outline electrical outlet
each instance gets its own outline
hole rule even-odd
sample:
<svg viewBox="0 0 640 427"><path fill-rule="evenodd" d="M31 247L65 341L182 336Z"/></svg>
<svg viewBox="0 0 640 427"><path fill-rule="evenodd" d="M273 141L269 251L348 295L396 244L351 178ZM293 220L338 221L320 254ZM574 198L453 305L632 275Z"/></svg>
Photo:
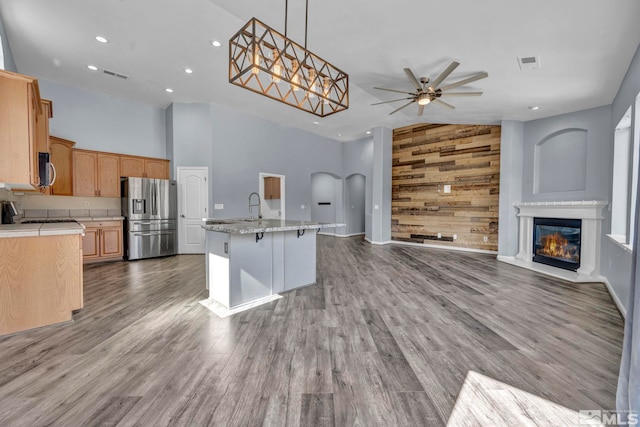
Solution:
<svg viewBox="0 0 640 427"><path fill-rule="evenodd" d="M304 210L304 208L305 210L307 206L305 205L307 204L302 204L300 208Z"/></svg>
<svg viewBox="0 0 640 427"><path fill-rule="evenodd" d="M214 204L214 210L223 210L224 208L224 204Z"/></svg>
<svg viewBox="0 0 640 427"><path fill-rule="evenodd" d="M457 240L457 236L455 233L453 236L453 240Z"/></svg>
<svg viewBox="0 0 640 427"><path fill-rule="evenodd" d="M443 192L446 193L451 193L451 185L444 185Z"/></svg>
<svg viewBox="0 0 640 427"><path fill-rule="evenodd" d="M488 242L488 236L484 236L483 238L483 242L486 242L484 243Z"/></svg>
<svg viewBox="0 0 640 427"><path fill-rule="evenodd" d="M442 236L441 233L437 233L437 238L440 239L441 239Z"/></svg>
<svg viewBox="0 0 640 427"><path fill-rule="evenodd" d="M378 210L379 209L379 205L377 204L374 205L374 210Z"/></svg>

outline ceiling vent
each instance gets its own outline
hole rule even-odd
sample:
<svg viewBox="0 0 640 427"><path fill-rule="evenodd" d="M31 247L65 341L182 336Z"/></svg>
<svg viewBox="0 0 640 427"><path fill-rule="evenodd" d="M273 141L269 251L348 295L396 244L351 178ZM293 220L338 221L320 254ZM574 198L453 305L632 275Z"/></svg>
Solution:
<svg viewBox="0 0 640 427"><path fill-rule="evenodd" d="M127 77L129 76L112 71L104 69L103 72L103 73L113 77L117 77L125 80L129 78Z"/></svg>
<svg viewBox="0 0 640 427"><path fill-rule="evenodd" d="M538 56L530 56L526 57L519 57L517 58L519 66L521 70L530 70L539 69L540 67L540 62Z"/></svg>

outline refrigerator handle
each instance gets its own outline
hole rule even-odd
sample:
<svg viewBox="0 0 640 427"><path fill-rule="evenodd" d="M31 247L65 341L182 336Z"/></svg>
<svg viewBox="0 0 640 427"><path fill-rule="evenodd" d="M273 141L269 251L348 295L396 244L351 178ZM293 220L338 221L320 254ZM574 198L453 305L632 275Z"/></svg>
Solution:
<svg viewBox="0 0 640 427"><path fill-rule="evenodd" d="M151 193L152 201L151 199L152 207L152 215L157 215L156 206L157 201L156 198L157 197L156 190L155 182L152 182L151 185Z"/></svg>

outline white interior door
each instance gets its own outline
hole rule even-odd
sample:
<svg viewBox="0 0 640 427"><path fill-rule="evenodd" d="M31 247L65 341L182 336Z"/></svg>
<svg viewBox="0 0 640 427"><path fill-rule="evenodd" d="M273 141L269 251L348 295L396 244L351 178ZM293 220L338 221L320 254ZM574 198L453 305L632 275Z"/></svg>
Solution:
<svg viewBox="0 0 640 427"><path fill-rule="evenodd" d="M196 254L205 253L205 230L201 227L203 223L202 219L207 217L208 197L208 167L177 167L178 194L178 211L179 215L178 222L179 231L178 236L178 246L180 254Z"/></svg>

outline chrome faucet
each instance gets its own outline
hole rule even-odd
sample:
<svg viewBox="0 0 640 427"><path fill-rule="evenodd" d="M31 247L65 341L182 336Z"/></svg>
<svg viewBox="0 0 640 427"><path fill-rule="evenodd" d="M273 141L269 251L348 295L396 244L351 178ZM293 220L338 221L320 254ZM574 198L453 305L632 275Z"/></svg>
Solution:
<svg viewBox="0 0 640 427"><path fill-rule="evenodd" d="M261 206L261 200L259 194L255 192L251 192L248 199L249 201L249 209L251 217L251 219L254 219L252 209L255 206L259 207L258 208L258 219L262 219ZM253 195L257 196L258 200L258 201L257 205L251 203L252 197Z"/></svg>

